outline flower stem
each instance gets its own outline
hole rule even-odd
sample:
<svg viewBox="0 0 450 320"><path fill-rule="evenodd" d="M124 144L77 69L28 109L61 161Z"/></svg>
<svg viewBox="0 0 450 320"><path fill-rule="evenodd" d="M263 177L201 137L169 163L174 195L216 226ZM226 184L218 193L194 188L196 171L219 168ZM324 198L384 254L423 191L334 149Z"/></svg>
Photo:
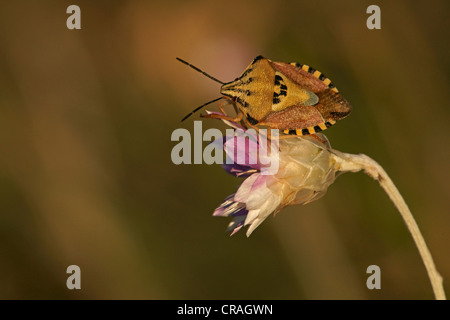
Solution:
<svg viewBox="0 0 450 320"><path fill-rule="evenodd" d="M379 182L382 188L383 188L399 211L404 221L414 240L426 268L433 290L436 300L445 300L446 298L443 286L443 280L436 268L431 254L428 248L416 222L410 210L396 187L383 168L375 161L369 157L363 154L356 155L352 154L342 153L333 149L338 170L345 172L357 172L362 170L371 177Z"/></svg>

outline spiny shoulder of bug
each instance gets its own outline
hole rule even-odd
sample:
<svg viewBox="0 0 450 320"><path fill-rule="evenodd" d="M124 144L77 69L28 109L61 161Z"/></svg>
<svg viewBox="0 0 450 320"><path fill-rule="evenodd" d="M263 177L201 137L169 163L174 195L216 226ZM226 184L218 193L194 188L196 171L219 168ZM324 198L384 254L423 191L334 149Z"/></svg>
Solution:
<svg viewBox="0 0 450 320"><path fill-rule="evenodd" d="M324 130L336 123L336 121L345 118L351 111L351 106L334 85L323 73L305 64L276 62L258 55L244 71L241 76L230 82L222 84L221 94L237 103L246 120L253 125L262 125L283 130L283 133L299 135L313 134Z"/></svg>
<svg viewBox="0 0 450 320"><path fill-rule="evenodd" d="M222 84L220 92L224 96L206 103L197 108L183 119L185 119L203 107L222 98L228 98L239 107L241 114L247 122L253 126L266 126L270 128L282 129L284 134L299 135L313 134L324 130L336 123L336 121L346 117L351 111L351 106L342 96L329 78L319 71L305 64L276 62L258 55L244 71L241 76L230 82L224 83L185 61L178 58L176 59L207 76L213 80ZM226 116L208 115L203 117L230 119Z"/></svg>

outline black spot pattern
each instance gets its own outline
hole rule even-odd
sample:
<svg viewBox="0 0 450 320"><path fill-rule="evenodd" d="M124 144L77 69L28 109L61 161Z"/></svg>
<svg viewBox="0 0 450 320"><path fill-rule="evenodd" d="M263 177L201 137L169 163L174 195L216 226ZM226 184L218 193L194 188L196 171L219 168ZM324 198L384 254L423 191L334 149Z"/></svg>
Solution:
<svg viewBox="0 0 450 320"><path fill-rule="evenodd" d="M258 56L253 60L252 64L253 64L258 61L262 59L264 59L264 57L260 55Z"/></svg>
<svg viewBox="0 0 450 320"><path fill-rule="evenodd" d="M235 98L237 102L241 104L242 106L246 108L248 107L248 103L240 98L238 97Z"/></svg>
<svg viewBox="0 0 450 320"><path fill-rule="evenodd" d="M245 71L244 72L241 76L241 78L245 77L246 76L251 72L254 70L251 68L250 68Z"/></svg>
<svg viewBox="0 0 450 320"><path fill-rule="evenodd" d="M259 122L258 121L249 115L247 113L247 116L246 116L249 123L253 125L255 125Z"/></svg>
<svg viewBox="0 0 450 320"><path fill-rule="evenodd" d="M279 75L275 75L275 83L273 84L278 85L282 84L281 83L281 81L283 81L282 77Z"/></svg>

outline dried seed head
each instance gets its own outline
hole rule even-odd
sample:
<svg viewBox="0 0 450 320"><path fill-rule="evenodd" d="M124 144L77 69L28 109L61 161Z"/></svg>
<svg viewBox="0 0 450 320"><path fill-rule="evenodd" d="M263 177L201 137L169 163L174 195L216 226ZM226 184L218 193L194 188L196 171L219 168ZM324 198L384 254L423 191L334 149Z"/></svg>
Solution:
<svg viewBox="0 0 450 320"><path fill-rule="evenodd" d="M324 195L329 185L334 182L337 169L335 159L332 154L332 150L326 137L322 134L318 134L319 139L311 136L283 139L279 141L279 150L278 155L279 167L277 172L271 175L263 175L258 169L255 173L255 166L246 171L242 165L230 166L224 168L229 172L245 172L247 177L239 187L236 193L228 197L214 212L214 216L229 216L234 217L228 228L233 234L245 225L249 225L246 236L249 236L262 221L272 213L276 213L286 206L298 204L305 204L315 200Z"/></svg>

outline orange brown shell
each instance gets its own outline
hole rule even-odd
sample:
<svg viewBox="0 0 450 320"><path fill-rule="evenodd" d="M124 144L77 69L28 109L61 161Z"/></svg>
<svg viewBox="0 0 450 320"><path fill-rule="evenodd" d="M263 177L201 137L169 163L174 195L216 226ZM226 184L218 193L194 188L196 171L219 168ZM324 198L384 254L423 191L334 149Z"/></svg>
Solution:
<svg viewBox="0 0 450 320"><path fill-rule="evenodd" d="M274 62L259 56L251 63L239 78L222 86L221 93L236 102L245 116L247 121L253 125L260 125L281 130L286 134L305 135L325 130L339 120L347 116L351 111L351 106L327 77L319 71L306 65L291 63Z"/></svg>

